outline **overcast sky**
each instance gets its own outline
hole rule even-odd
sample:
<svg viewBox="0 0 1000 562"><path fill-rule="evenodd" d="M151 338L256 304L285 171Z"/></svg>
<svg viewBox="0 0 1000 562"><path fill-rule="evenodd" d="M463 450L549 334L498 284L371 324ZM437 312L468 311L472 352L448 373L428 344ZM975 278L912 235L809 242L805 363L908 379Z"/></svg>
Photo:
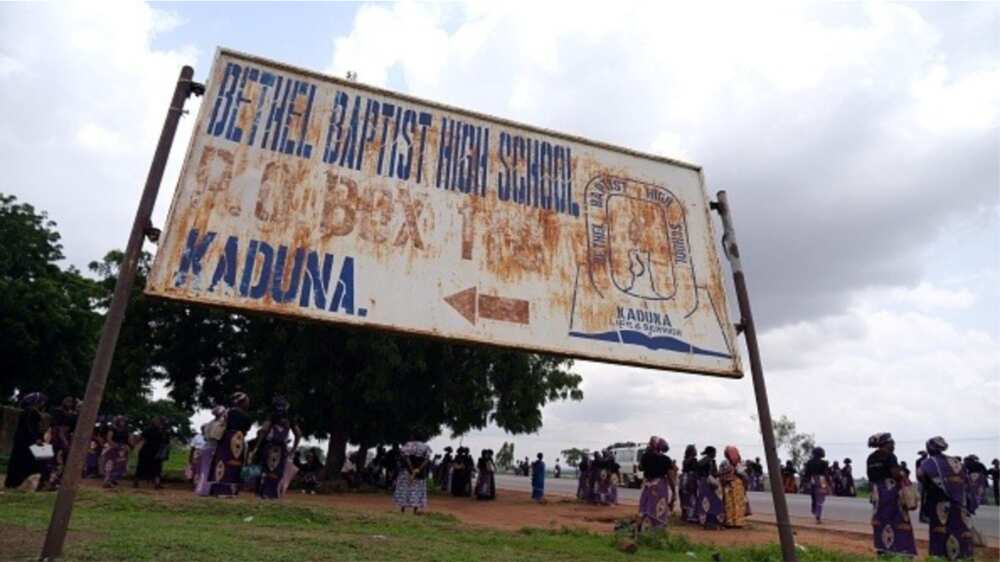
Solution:
<svg viewBox="0 0 1000 562"><path fill-rule="evenodd" d="M955 453L1000 453L1000 4L850 4L793 6L637 4L532 4L529 18L524 5L326 4L0 4L0 146L1 190L48 211L62 232L67 262L82 269L110 249L123 247L174 81L182 64L192 64L204 80L217 44L340 76L353 69L360 81L499 116L702 164L710 189L730 192L761 340L773 414L790 416L834 456L864 457L866 437L875 431L892 431L907 458L931 435L945 435ZM618 440L646 440L651 433L665 436L678 455L686 443L741 446L745 456L761 455L750 377L735 381L579 362L574 367L583 377L584 402L547 405L543 432L514 438L519 456L545 451L550 459L566 446L599 447ZM180 131L154 216L158 226L164 221L193 118ZM507 436L495 429L464 437L467 445L496 448Z"/></svg>

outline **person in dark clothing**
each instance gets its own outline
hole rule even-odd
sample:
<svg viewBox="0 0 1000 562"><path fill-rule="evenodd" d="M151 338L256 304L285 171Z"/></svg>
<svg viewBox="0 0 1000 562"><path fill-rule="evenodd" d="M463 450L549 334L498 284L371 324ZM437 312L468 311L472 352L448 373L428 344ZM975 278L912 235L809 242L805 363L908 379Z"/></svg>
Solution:
<svg viewBox="0 0 1000 562"><path fill-rule="evenodd" d="M496 496L495 477L496 467L493 458L493 450L483 449L477 464L478 477L477 475L475 490L476 490L475 496L477 500L493 500Z"/></svg>
<svg viewBox="0 0 1000 562"><path fill-rule="evenodd" d="M792 461L793 460L788 460L781 471L785 493L796 493L798 489L796 482L797 471Z"/></svg>
<svg viewBox="0 0 1000 562"><path fill-rule="evenodd" d="M400 464L402 460L399 444L394 442L390 449L385 455L383 463L383 468L385 471L386 480L389 485L394 486L397 479L400 468Z"/></svg>
<svg viewBox="0 0 1000 562"><path fill-rule="evenodd" d="M589 478L590 464L589 455L583 454L578 464L577 469L578 488L577 491L577 499L586 502L590 502L591 496L591 492L589 488Z"/></svg>
<svg viewBox="0 0 1000 562"><path fill-rule="evenodd" d="M104 469L104 488L111 488L116 487L119 481L125 477L128 467L128 460L133 443L126 416L119 415L114 417L106 435L105 444L100 461Z"/></svg>
<svg viewBox="0 0 1000 562"><path fill-rule="evenodd" d="M698 523L696 506L697 500L698 476L697 478L697 450L695 444L689 444L685 450L682 466L681 479L679 493L681 505L682 519L687 522Z"/></svg>
<svg viewBox="0 0 1000 562"><path fill-rule="evenodd" d="M324 467L319 457L319 449L313 448L307 452L305 462L301 458L301 451L296 451L292 462L299 471L298 476L302 484L303 493L315 494L318 488L321 474Z"/></svg>
<svg viewBox="0 0 1000 562"><path fill-rule="evenodd" d="M980 461L977 455L968 455L963 460L963 465L969 475L970 483L970 487L977 504L981 505L985 503L988 485L987 481L988 473L986 466Z"/></svg>
<svg viewBox="0 0 1000 562"><path fill-rule="evenodd" d="M454 449L450 446L444 448L445 453L439 465L438 470L439 475L437 481L438 484L441 490L446 492L450 490L450 481L454 459L452 454Z"/></svg>
<svg viewBox="0 0 1000 562"><path fill-rule="evenodd" d="M844 495L850 497L856 497L856 489L853 474L852 460L849 458L845 458L843 462L842 475L844 490Z"/></svg>
<svg viewBox="0 0 1000 562"><path fill-rule="evenodd" d="M226 413L226 429L215 452L212 465L213 469L210 473L211 495L219 497L234 497L238 494L242 484L242 470L245 460L246 444L246 436L253 424L253 420L248 413L250 402L249 396L242 392L237 392L230 399L231 406Z"/></svg>
<svg viewBox="0 0 1000 562"><path fill-rule="evenodd" d="M724 521L724 507L722 501L722 495L718 493L720 486L715 447L707 446L703 451L696 468L698 483L696 511L698 515L698 521L707 529L717 529Z"/></svg>
<svg viewBox="0 0 1000 562"><path fill-rule="evenodd" d="M910 556L916 556L916 545L912 526L908 512L901 507L900 490L905 478L897 458L894 453L895 444L890 433L879 433L869 437L868 446L877 449L867 458L867 476L872 488L871 500L874 505L874 512L872 520L874 547L878 554L898 554Z"/></svg>
<svg viewBox="0 0 1000 562"><path fill-rule="evenodd" d="M992 486L994 501L994 505L1000 506L1000 459L993 459L991 468L987 471L992 481Z"/></svg>
<svg viewBox="0 0 1000 562"><path fill-rule="evenodd" d="M138 462L132 486L138 488L140 480L152 481L156 490L162 489L161 479L162 475L162 466L169 454L169 436L165 426L164 419L160 416L155 416L147 427L142 432L140 437L141 443L138 455Z"/></svg>
<svg viewBox="0 0 1000 562"><path fill-rule="evenodd" d="M452 467L451 488L451 495L458 497L468 497L472 495L472 477L475 465L467 447L459 447Z"/></svg>
<svg viewBox="0 0 1000 562"><path fill-rule="evenodd" d="M643 474L643 487L640 497L639 503L640 525L642 529L651 528L665 528L673 507L674 486L671 478L673 466L673 461L665 454L669 449L667 442L662 437L652 436L640 459L639 467Z"/></svg>
<svg viewBox="0 0 1000 562"><path fill-rule="evenodd" d="M44 440L42 411L48 398L44 394L35 392L27 395L20 402L22 411L18 419L4 485L8 488L16 488L20 486L32 475L38 473L42 474L35 490L44 490L49 477L49 463L36 459L30 448L36 445L42 445Z"/></svg>
<svg viewBox="0 0 1000 562"><path fill-rule="evenodd" d="M811 510L816 520L817 524L821 524L823 505L826 497L830 492L830 468L829 464L825 459L825 450L821 447L815 447L812 452L812 458L805 463L802 479L810 481L811 499Z"/></svg>

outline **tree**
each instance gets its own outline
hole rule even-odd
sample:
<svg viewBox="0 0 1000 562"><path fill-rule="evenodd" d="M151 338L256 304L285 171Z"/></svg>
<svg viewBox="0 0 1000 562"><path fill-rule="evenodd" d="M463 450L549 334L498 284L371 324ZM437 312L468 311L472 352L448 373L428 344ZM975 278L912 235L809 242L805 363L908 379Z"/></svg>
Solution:
<svg viewBox="0 0 1000 562"><path fill-rule="evenodd" d="M0 193L0 320L0 400L11 400L16 393L44 391L54 403L68 395L81 396L88 374L102 317L94 310L95 299L100 295L98 287L72 267L62 270L57 264L63 257L59 234L53 221L49 220L45 212L37 212L30 204L18 203L15 197Z"/></svg>
<svg viewBox="0 0 1000 562"><path fill-rule="evenodd" d="M583 459L589 457L590 453L589 449L570 448L570 449L563 450L559 453L565 458L567 464L573 467L577 467Z"/></svg>
<svg viewBox="0 0 1000 562"><path fill-rule="evenodd" d="M509 470L513 467L514 461L514 442L509 443L504 442L498 451L495 456L496 462L498 467L503 470Z"/></svg>
<svg viewBox="0 0 1000 562"><path fill-rule="evenodd" d="M773 422L776 445L779 449L783 447L787 450L789 457L796 469L800 468L804 460L809 458L815 446L815 439L813 434L798 433L796 430L796 423L783 414L781 418Z"/></svg>
<svg viewBox="0 0 1000 562"><path fill-rule="evenodd" d="M154 378L168 381L170 397L183 408L208 407L223 400L236 389L249 393L258 419L263 419L273 397L280 395L289 399L304 435L329 440L326 469L329 476L339 474L348 442L357 443L363 451L376 444L400 442L416 437L424 440L446 429L456 436L494 424L512 433L536 432L542 425L541 409L549 400L582 399L579 376L568 371L570 360L483 346L472 346L341 326L297 321L261 315L233 313L196 306L150 299L143 294L149 257L141 263L112 371L112 380L141 386ZM102 277L102 285L113 286L121 253L111 253L92 269Z"/></svg>
<svg viewBox="0 0 1000 562"><path fill-rule="evenodd" d="M616 442L612 444L607 447L608 449L621 448L633 448L638 447L637 443L630 441L624 442Z"/></svg>

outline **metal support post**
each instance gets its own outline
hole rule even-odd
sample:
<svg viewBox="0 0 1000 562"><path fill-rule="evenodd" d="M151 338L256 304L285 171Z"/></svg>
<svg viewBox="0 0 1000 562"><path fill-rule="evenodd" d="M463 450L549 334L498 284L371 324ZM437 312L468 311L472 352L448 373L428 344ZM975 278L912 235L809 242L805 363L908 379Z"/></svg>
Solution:
<svg viewBox="0 0 1000 562"><path fill-rule="evenodd" d="M792 529L781 476L781 467L778 457L756 332L751 309L744 272L742 266L730 209L725 191L718 191L717 200L711 207L720 214L724 229L722 243L733 272L733 277L741 318L739 325L746 338L754 390L763 441L783 558L787 562L796 562L797 557Z"/></svg>
<svg viewBox="0 0 1000 562"><path fill-rule="evenodd" d="M204 85L192 81L194 69L185 65L180 73L148 174L120 268L112 299L106 315L67 460L41 553L41 560L51 560L61 555L89 441L103 396L108 375L141 253L144 238L151 225L151 215L180 118L184 112L184 104L191 94L200 95L204 94Z"/></svg>

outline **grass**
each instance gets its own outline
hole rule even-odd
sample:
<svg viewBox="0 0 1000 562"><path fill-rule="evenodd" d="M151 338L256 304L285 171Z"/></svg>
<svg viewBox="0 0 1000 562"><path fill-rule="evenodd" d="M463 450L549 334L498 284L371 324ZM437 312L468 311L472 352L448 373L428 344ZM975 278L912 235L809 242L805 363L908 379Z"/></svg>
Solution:
<svg viewBox="0 0 1000 562"><path fill-rule="evenodd" d="M330 507L294 505L287 502L227 501L203 498L163 499L120 491L109 493L85 489L80 492L70 529L73 539L66 550L66 560L246 560L300 561L304 560L573 561L635 560L764 562L781 560L777 545L747 548L719 548L691 543L682 535L661 533L642 536L637 554L625 554L614 549L614 537L572 529L550 530L527 528L515 533L467 527L452 516L431 513L417 517L390 512L373 514L334 509ZM0 495L0 551L6 542L28 530L39 545L55 495L9 492ZM860 558L812 548L800 553L802 561L846 561ZM13 551L24 560L36 557L38 552Z"/></svg>

